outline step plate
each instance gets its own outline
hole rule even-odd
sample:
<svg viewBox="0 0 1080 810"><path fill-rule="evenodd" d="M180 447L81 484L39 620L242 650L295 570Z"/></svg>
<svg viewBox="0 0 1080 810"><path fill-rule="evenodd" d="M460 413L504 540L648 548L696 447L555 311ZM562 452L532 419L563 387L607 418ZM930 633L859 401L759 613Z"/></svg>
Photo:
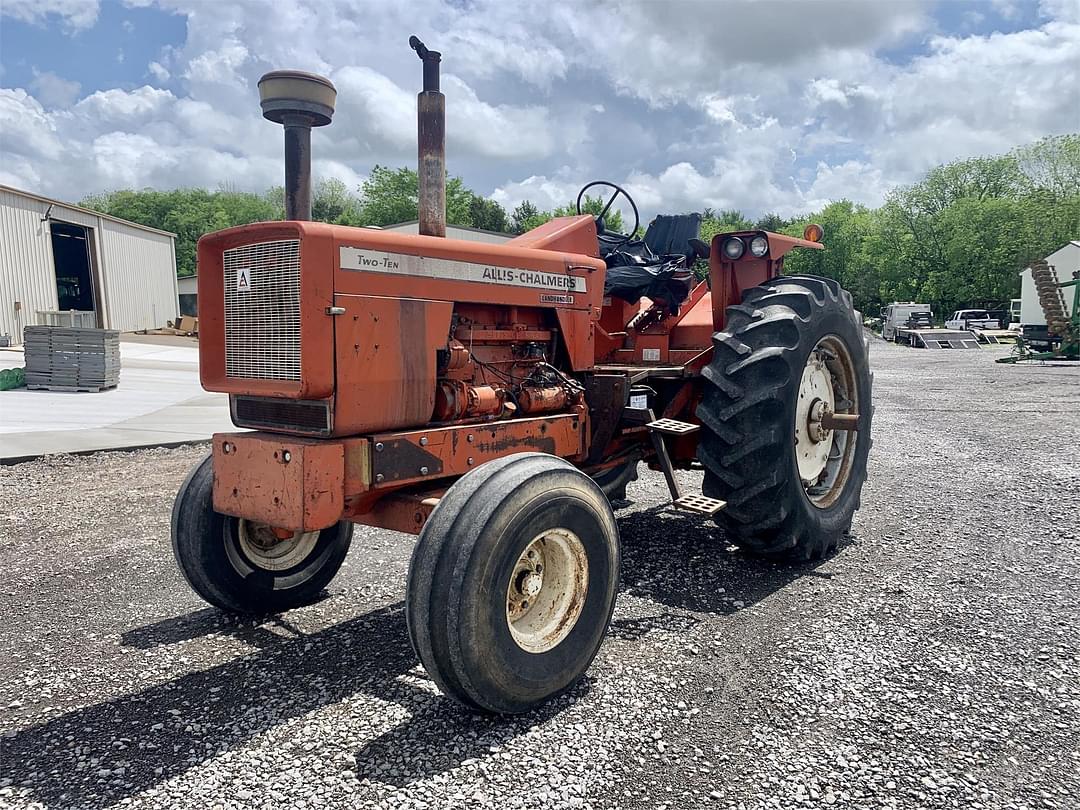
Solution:
<svg viewBox="0 0 1080 810"><path fill-rule="evenodd" d="M726 501L721 500L698 494L686 494L672 502L678 508L697 513L711 516L715 514L727 505Z"/></svg>
<svg viewBox="0 0 1080 810"><path fill-rule="evenodd" d="M684 422L667 418L663 418L650 422L645 426L650 430L664 434L675 435L685 435L697 431L700 426L696 424Z"/></svg>

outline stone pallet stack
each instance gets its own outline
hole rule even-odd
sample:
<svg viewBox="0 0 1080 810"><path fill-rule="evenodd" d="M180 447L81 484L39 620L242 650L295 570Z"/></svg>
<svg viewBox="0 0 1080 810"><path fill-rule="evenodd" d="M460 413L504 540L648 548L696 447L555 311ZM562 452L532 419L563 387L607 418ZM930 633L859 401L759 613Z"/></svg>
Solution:
<svg viewBox="0 0 1080 810"><path fill-rule="evenodd" d="M24 329L24 344L26 384L28 389L62 391L99 391L117 387L120 369L119 332L115 330L42 326L29 326Z"/></svg>

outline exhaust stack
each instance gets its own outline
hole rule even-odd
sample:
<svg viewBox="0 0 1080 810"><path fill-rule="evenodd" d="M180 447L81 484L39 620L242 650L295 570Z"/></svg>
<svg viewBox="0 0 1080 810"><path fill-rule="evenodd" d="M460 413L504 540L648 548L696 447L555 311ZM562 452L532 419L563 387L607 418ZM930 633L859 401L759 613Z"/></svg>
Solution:
<svg viewBox="0 0 1080 810"><path fill-rule="evenodd" d="M285 220L310 220L312 207L310 138L312 127L325 126L331 122L336 100L336 89L329 79L307 72L288 70L267 72L258 82L262 112L266 119L285 126Z"/></svg>
<svg viewBox="0 0 1080 810"><path fill-rule="evenodd" d="M418 208L419 234L446 237L445 170L445 97L440 91L440 71L441 53L429 50L415 35L409 38L410 47L416 51L423 64L423 91L418 94L418 175L419 189Z"/></svg>

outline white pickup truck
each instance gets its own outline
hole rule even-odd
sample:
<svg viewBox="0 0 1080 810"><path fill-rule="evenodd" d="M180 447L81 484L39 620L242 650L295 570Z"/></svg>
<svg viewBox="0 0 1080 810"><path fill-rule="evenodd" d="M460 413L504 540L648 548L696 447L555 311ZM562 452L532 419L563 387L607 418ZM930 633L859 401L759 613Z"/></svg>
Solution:
<svg viewBox="0 0 1080 810"><path fill-rule="evenodd" d="M970 330L974 329L989 330L997 330L1001 328L999 321L990 317L986 310L970 309L955 311L945 324L946 328L958 330Z"/></svg>

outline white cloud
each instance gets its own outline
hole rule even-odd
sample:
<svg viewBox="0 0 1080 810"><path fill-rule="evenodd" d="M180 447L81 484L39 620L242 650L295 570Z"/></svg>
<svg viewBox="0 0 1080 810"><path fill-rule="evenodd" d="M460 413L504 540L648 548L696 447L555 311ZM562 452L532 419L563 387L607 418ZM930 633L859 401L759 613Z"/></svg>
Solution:
<svg viewBox="0 0 1080 810"><path fill-rule="evenodd" d="M95 92L79 101L64 117L74 116L80 120L80 124L98 131L123 127L134 129L153 123L170 110L177 98L169 91L145 85L130 91L115 89Z"/></svg>
<svg viewBox="0 0 1080 810"><path fill-rule="evenodd" d="M246 81L240 69L248 59L249 53L246 47L238 41L233 40L212 51L207 51L192 59L183 76L193 82L202 82L216 84L231 84L246 86Z"/></svg>
<svg viewBox="0 0 1080 810"><path fill-rule="evenodd" d="M44 192L71 199L117 185L220 185L259 190L281 182L281 128L261 119L255 85L262 72L287 66L330 75L340 90L334 124L313 134L314 170L356 186L375 163L414 166L420 63L405 42L421 20L420 36L443 55L443 88L446 94L448 169L511 209L525 198L543 207L566 204L587 180L603 177L627 183L647 217L658 211L737 207L748 213L797 213L839 196L874 205L894 183L909 182L936 162L1001 151L1045 135L1078 129L1080 28L1076 0L1040 0L1040 21L1026 30L980 37L942 29L928 0L875 3L852 0L623 4L608 0L584 4L362 0L215 0L211 14L205 0L159 0L159 6L186 19L186 41L164 49L144 68L131 64L132 83L91 93L50 71L45 60L33 84L0 94L0 136L4 138L3 176L20 178ZM97 17L97 3L4 1L3 13L24 21L84 31ZM148 80L170 89L131 85Z"/></svg>
<svg viewBox="0 0 1080 810"><path fill-rule="evenodd" d="M8 16L19 21L41 26L46 25L52 17L59 17L67 33L75 33L90 28L96 23L100 9L99 0L37 0L5 0L0 6L0 16Z"/></svg>
<svg viewBox="0 0 1080 810"><path fill-rule="evenodd" d="M53 118L36 99L21 89L0 89L0 120L3 124L4 166L9 171L14 171L23 165L33 169L36 175L36 164L54 161L64 153L64 145L58 136Z"/></svg>
<svg viewBox="0 0 1080 810"><path fill-rule="evenodd" d="M807 89L807 97L810 102L818 102L823 103L834 102L844 107L850 106L847 94L841 87L839 80L834 78L812 79Z"/></svg>
<svg viewBox="0 0 1080 810"><path fill-rule="evenodd" d="M157 61L151 61L148 66L148 72L156 79L160 82L167 82L171 77L170 71Z"/></svg>
<svg viewBox="0 0 1080 810"><path fill-rule="evenodd" d="M709 94L702 98L702 105L706 113L712 120L722 123L729 123L738 125L738 120L735 113L738 98L733 96L724 97L718 94Z"/></svg>
<svg viewBox="0 0 1080 810"><path fill-rule="evenodd" d="M1073 0L1039 0L1039 14L1048 19L1067 22L1080 23L1080 4Z"/></svg>
<svg viewBox="0 0 1080 810"><path fill-rule="evenodd" d="M1080 123L1080 26L1053 22L1035 30L963 38L942 37L932 40L930 53L913 61L906 69L894 71L888 84L882 91L881 114L868 152L882 168L912 174L960 156L999 153L1046 135L1075 131Z"/></svg>
<svg viewBox="0 0 1080 810"><path fill-rule="evenodd" d="M30 87L38 100L48 107L66 107L74 103L78 98L81 87L79 82L72 80L67 80L50 71L39 72L35 67L33 70L34 78L30 83Z"/></svg>
<svg viewBox="0 0 1080 810"><path fill-rule="evenodd" d="M491 197L510 212L522 202L528 200L540 208L549 210L558 206L563 206L574 200L583 183L576 178L570 179L570 170L564 167L562 177L530 176L523 180L508 183L495 189Z"/></svg>

